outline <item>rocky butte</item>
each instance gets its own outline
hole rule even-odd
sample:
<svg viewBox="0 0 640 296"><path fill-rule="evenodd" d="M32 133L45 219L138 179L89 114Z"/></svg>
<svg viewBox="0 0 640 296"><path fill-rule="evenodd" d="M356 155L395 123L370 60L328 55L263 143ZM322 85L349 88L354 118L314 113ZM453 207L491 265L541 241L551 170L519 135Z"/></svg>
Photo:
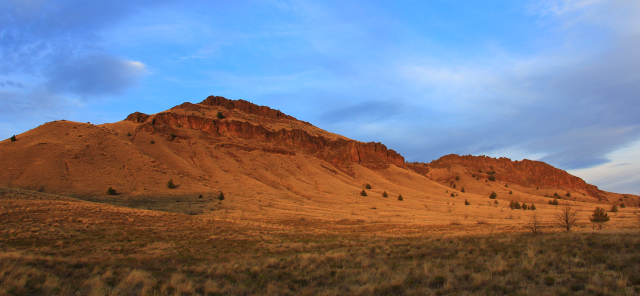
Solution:
<svg viewBox="0 0 640 296"><path fill-rule="evenodd" d="M405 196L402 208L424 208L425 202L455 202L442 199L467 193L467 199L479 204L493 191L499 192L499 198L521 200L539 204L556 194L574 202L617 203L637 204L637 196L605 192L564 171L538 161L512 161L506 158L448 155L429 163L406 163L403 156L381 143L356 141L321 129L276 110L241 100L231 100L218 96L211 96L199 103L185 103L156 114L132 113L123 121L99 125L67 121L50 122L17 136L18 141L0 141L0 166L6 169L0 172L0 186L34 190L80 197L103 196L108 187L116 188L122 198L155 198L173 196L214 196L222 191L241 203L236 203L241 211L254 211L254 206L264 210L257 200L267 199L282 211L305 211L312 205L318 208L335 207L377 207L352 199L360 194L366 184L372 184L369 195ZM179 185L170 191L165 185L170 179Z"/></svg>

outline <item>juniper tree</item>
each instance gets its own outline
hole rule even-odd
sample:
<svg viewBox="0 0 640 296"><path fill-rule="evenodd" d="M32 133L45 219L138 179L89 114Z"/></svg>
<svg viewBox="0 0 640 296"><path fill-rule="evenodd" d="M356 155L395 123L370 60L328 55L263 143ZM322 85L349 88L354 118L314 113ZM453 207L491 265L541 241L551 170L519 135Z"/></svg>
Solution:
<svg viewBox="0 0 640 296"><path fill-rule="evenodd" d="M593 224L592 225L595 230L595 225L597 224L599 229L603 229L602 228L606 222L610 221L610 217L609 219L607 212L602 208L598 207L596 207L591 217L590 216L590 220Z"/></svg>
<svg viewBox="0 0 640 296"><path fill-rule="evenodd" d="M491 199L496 199L497 195L495 192L492 192L489 197Z"/></svg>
<svg viewBox="0 0 640 296"><path fill-rule="evenodd" d="M169 189L173 189L176 188L176 187L172 179L170 179L167 184L167 186Z"/></svg>
<svg viewBox="0 0 640 296"><path fill-rule="evenodd" d="M403 201L403 198L401 194L398 196L398 200L400 201Z"/></svg>
<svg viewBox="0 0 640 296"><path fill-rule="evenodd" d="M219 201L223 201L225 199L224 192L223 194L222 190L218 196Z"/></svg>
<svg viewBox="0 0 640 296"><path fill-rule="evenodd" d="M385 190L382 194L382 198L383 197L387 198L388 196L387 192Z"/></svg>
<svg viewBox="0 0 640 296"><path fill-rule="evenodd" d="M367 194L365 190L363 189L360 194L362 196L367 196Z"/></svg>

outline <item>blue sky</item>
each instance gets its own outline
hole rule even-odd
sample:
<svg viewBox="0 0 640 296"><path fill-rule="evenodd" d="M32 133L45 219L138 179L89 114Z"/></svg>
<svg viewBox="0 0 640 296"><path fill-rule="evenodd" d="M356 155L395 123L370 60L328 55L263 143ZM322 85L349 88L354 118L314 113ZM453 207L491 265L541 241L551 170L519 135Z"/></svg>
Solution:
<svg viewBox="0 0 640 296"><path fill-rule="evenodd" d="M638 194L640 184L640 94L640 1L607 0L443 1L191 1L149 0L145 1L7 0L0 2L0 138L7 138L49 121L63 119L94 123L115 122L135 111L155 113L187 101L200 102L210 94L245 100L275 108L325 129L361 141L380 141L405 156L406 160L427 162L450 153L537 159L567 170L606 190Z"/></svg>

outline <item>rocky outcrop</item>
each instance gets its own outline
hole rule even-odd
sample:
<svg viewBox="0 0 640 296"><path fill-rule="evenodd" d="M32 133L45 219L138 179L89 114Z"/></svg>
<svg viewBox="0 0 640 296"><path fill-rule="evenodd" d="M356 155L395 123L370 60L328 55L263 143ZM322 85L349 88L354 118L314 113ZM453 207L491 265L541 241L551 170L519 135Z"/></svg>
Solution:
<svg viewBox="0 0 640 296"><path fill-rule="evenodd" d="M272 131L258 125L243 121L209 119L194 115L182 115L171 112L162 112L154 116L152 120L148 120L137 128L138 131L156 132L161 133L173 132L178 128L187 128L201 131L214 136L222 136L253 140L264 143L268 143L283 147L293 148L327 161L346 171L349 163L357 163L372 169L383 169L392 164L400 167L404 166L404 159L401 155L382 144L373 142L365 143L352 140L339 139L333 140L320 136L312 135L303 130L297 129ZM139 116L128 116L133 121L138 120Z"/></svg>
<svg viewBox="0 0 640 296"><path fill-rule="evenodd" d="M143 123L151 116L140 112L134 112L127 116L128 117L124 120L131 121L138 123Z"/></svg>
<svg viewBox="0 0 640 296"><path fill-rule="evenodd" d="M272 119L281 119L298 120L291 116L285 114L278 110L275 110L265 106L259 106L247 101L243 100L230 100L220 96L210 96L200 103L204 105L215 106L219 106L224 107L228 109L237 109L245 113L259 116Z"/></svg>
<svg viewBox="0 0 640 296"><path fill-rule="evenodd" d="M466 168L472 173L486 177L489 172L495 172L496 179L502 182L530 187L538 187L542 188L549 187L583 191L594 197L599 198L603 192L593 185L588 184L580 178L572 175L563 170L554 167L543 162L530 160L514 161L508 158L495 158L484 156L463 156L451 154L429 163L430 168L448 168L455 164L459 164Z"/></svg>

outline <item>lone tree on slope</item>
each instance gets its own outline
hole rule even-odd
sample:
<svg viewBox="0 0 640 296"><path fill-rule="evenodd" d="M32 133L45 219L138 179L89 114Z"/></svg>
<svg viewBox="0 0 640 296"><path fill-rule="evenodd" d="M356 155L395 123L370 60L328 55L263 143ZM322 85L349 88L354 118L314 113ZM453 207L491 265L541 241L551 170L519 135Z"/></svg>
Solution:
<svg viewBox="0 0 640 296"><path fill-rule="evenodd" d="M599 229L601 230L606 222L610 221L610 217L609 219L607 212L602 208L598 207L596 207L591 217L590 216L590 220L593 224L593 228L595 229L595 225L597 224Z"/></svg>
<svg viewBox="0 0 640 296"><path fill-rule="evenodd" d="M564 229L568 232L575 226L577 225L577 216L578 210L573 210L569 203L566 203L560 210L560 212L555 213L556 223L559 227Z"/></svg>

